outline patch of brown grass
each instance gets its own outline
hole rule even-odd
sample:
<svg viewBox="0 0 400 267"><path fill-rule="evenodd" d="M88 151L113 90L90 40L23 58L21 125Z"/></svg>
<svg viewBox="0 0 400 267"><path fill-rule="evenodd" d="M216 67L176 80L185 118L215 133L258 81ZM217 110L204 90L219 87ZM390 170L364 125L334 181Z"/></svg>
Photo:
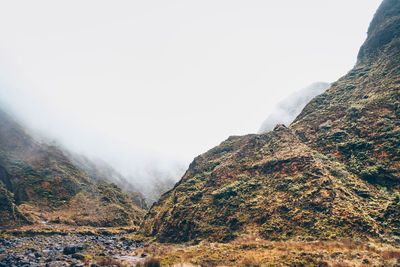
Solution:
<svg viewBox="0 0 400 267"><path fill-rule="evenodd" d="M255 253L247 253L243 258L241 261L241 265L246 266L253 267L257 267L262 265L263 261L263 259L259 254Z"/></svg>
<svg viewBox="0 0 400 267"><path fill-rule="evenodd" d="M160 261L158 260L160 259L149 257L151 258L146 259L144 262L140 263L139 263L135 266L140 267L160 267L161 265Z"/></svg>
<svg viewBox="0 0 400 267"><path fill-rule="evenodd" d="M98 260L97 260L96 264L100 265L101 266L112 266L121 267L125 267L128 265L121 263L122 262L109 258L103 257Z"/></svg>
<svg viewBox="0 0 400 267"><path fill-rule="evenodd" d="M392 266L400 256L400 250L388 244L377 242L372 242L344 239L345 240L327 241L322 240L312 241L296 241L292 240L284 241L268 241L256 236L246 235L248 236L242 236L231 242L226 244L218 243L211 243L204 241L197 245L193 246L171 245L162 245L154 243L142 250L160 259L161 264L165 265L184 264L190 264L198 266L222 265L233 266L262 266L266 265L325 266L335 266L384 265Z"/></svg>
<svg viewBox="0 0 400 267"><path fill-rule="evenodd" d="M391 249L387 249L380 252L381 257L385 260L400 259L400 249L396 249L390 248Z"/></svg>

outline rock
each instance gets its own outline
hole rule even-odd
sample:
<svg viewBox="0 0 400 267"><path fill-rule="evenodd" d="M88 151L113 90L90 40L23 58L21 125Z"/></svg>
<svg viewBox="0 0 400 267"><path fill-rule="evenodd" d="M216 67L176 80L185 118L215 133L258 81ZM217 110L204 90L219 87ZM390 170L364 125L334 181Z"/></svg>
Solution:
<svg viewBox="0 0 400 267"><path fill-rule="evenodd" d="M109 245L113 244L115 242L112 240L108 240L104 242L104 244Z"/></svg>
<svg viewBox="0 0 400 267"><path fill-rule="evenodd" d="M75 246L73 245L67 245L63 250L63 254L68 255L74 254L77 250Z"/></svg>
<svg viewBox="0 0 400 267"><path fill-rule="evenodd" d="M52 254L53 254L51 250L49 249L45 249L41 251L43 252L42 253L47 256L51 255Z"/></svg>
<svg viewBox="0 0 400 267"><path fill-rule="evenodd" d="M80 244L72 245L67 245L63 250L63 254L68 255L73 254L77 252L88 248L89 247L88 245L83 243L78 243Z"/></svg>
<svg viewBox="0 0 400 267"><path fill-rule="evenodd" d="M76 253L72 255L72 258L79 259L77 260L82 260L82 262L85 258L85 256L79 253Z"/></svg>
<svg viewBox="0 0 400 267"><path fill-rule="evenodd" d="M5 252L0 255L0 267L27 266L90 266L90 264L82 265L85 258L84 251L90 255L97 256L110 256L116 259L130 253L132 249L129 250L125 249L125 244L135 243L120 236L88 236L77 234L72 234L65 236L56 235L52 236L28 238L24 237L11 239L6 241L0 239L0 252ZM8 243L10 248L10 251L1 243ZM23 246L27 243L30 243L29 247ZM109 245L105 245L106 241ZM117 250L117 247L122 248ZM99 265L93 265L94 267Z"/></svg>
<svg viewBox="0 0 400 267"><path fill-rule="evenodd" d="M80 243L75 246L77 250L83 250L88 248L89 246L88 245L83 243Z"/></svg>

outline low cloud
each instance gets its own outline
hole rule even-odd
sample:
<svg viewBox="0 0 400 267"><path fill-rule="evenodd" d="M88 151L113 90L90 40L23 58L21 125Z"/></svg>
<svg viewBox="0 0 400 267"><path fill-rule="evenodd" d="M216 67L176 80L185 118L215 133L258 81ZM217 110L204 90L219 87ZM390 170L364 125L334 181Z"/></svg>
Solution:
<svg viewBox="0 0 400 267"><path fill-rule="evenodd" d="M278 124L283 124L287 126L292 123L302 110L305 106L311 99L327 90L331 85L328 83L322 82L318 82L306 87L291 94L277 104L273 110L262 124L259 131L261 133L266 132L271 130Z"/></svg>

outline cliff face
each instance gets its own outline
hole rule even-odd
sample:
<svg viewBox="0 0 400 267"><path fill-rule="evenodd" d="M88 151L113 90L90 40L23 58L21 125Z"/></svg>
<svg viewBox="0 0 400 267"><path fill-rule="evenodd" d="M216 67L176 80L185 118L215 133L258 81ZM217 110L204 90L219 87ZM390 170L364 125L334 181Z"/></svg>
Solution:
<svg viewBox="0 0 400 267"><path fill-rule="evenodd" d="M86 173L76 168L59 148L41 143L32 138L14 119L0 110L0 196L1 200L0 211L2 215L2 226L15 225L42 220L52 220L56 222L83 225L101 225L108 226L137 224L144 212L123 194L119 188L111 184L100 184L90 179Z"/></svg>
<svg viewBox="0 0 400 267"><path fill-rule="evenodd" d="M368 38L360 50L357 64L348 74L333 84L326 92L312 100L289 127L277 126L273 131L262 134L237 137L231 137L220 145L195 159L179 183L152 206L142 225L142 231L163 241L179 242L207 238L215 240L229 240L245 232L257 232L267 239L356 237L400 235L399 209L400 133L399 121L400 111L400 29L400 1L385 0L375 15L368 32Z"/></svg>

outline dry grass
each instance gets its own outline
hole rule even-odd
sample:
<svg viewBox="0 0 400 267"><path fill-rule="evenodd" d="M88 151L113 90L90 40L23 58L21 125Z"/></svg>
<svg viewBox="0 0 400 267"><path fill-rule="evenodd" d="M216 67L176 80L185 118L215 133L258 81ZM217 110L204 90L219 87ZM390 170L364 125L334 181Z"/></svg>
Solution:
<svg viewBox="0 0 400 267"><path fill-rule="evenodd" d="M262 265L263 261L262 257L254 253L250 252L245 255L241 261L241 265L246 266L253 266L255 267L260 266Z"/></svg>
<svg viewBox="0 0 400 267"><path fill-rule="evenodd" d="M144 262L137 264L137 267L160 267L161 265L160 261L158 259L154 258L151 258L151 257L147 259Z"/></svg>
<svg viewBox="0 0 400 267"><path fill-rule="evenodd" d="M392 249L389 249L381 251L380 255L381 255L384 260L399 259L400 259L400 250L398 249L394 250Z"/></svg>
<svg viewBox="0 0 400 267"><path fill-rule="evenodd" d="M119 261L109 258L104 258L104 257L100 259L96 262L99 266L110 266L125 267L128 265L124 264L123 264Z"/></svg>
<svg viewBox="0 0 400 267"><path fill-rule="evenodd" d="M322 241L267 241L257 236L246 235L226 244L203 242L198 245L194 246L152 244L142 250L144 253L148 253L153 256L159 258L162 265L174 265L178 266L186 264L191 264L197 266L215 266L219 265L232 266L255 266L278 265L311 266L367 266L371 265L380 266L398 266L400 257L400 249L394 247L388 244L377 242L366 242L354 240Z"/></svg>

